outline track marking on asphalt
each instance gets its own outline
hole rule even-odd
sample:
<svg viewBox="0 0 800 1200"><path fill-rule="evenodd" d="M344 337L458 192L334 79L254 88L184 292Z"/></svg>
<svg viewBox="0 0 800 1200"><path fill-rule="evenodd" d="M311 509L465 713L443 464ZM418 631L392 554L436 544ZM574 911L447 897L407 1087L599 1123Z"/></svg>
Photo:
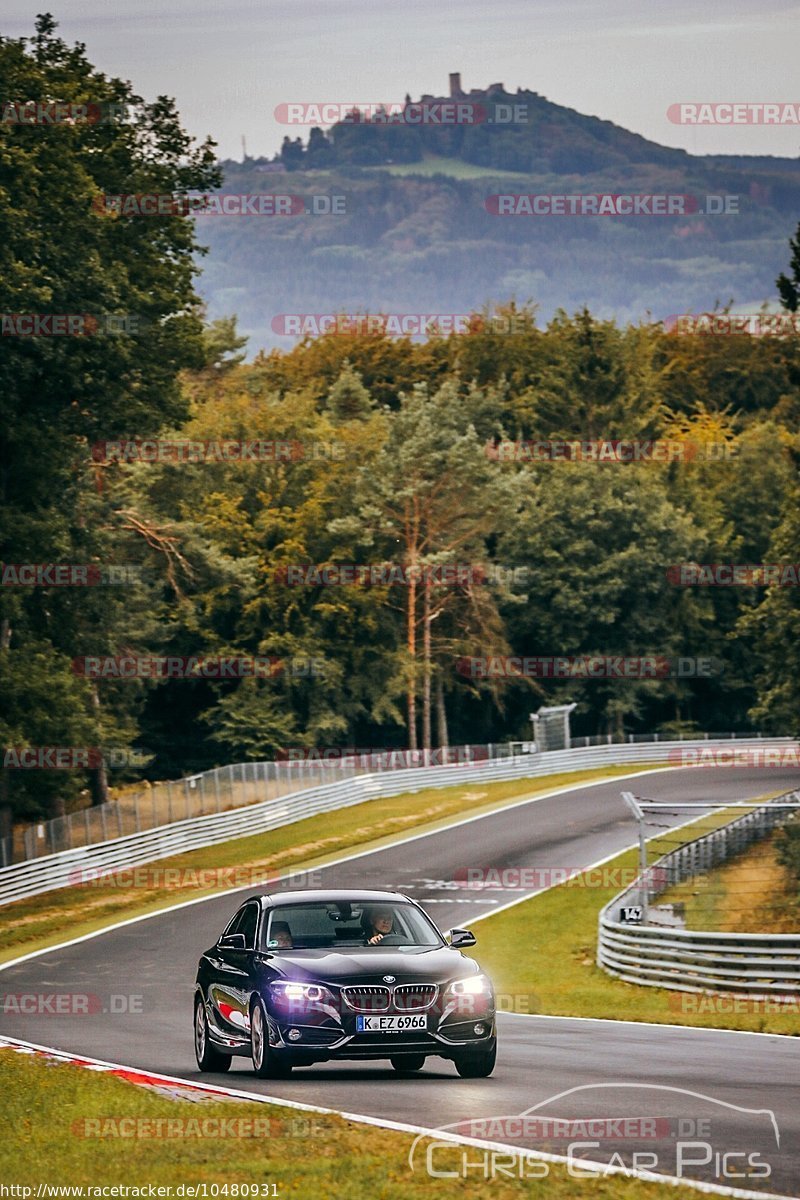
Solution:
<svg viewBox="0 0 800 1200"><path fill-rule="evenodd" d="M5 963L0 963L0 972L34 958L72 946L135 923L225 895L251 889L252 885L240 887L182 902L172 906L112 924L96 931L54 946L31 952ZM506 1013L502 1015L521 1016L537 1019L604 1023L638 1026L657 1029L677 1029L698 1033L710 1032L747 1036L788 1038L792 1035L725 1029L709 1026L682 1025L663 1022L631 1021L622 1019L566 1016L555 1014ZM679 768L672 766L593 781L587 784L575 784L516 802L512 805L482 814L475 815L437 830L410 836L381 849L387 849L410 842L517 807L588 787L600 786L616 780L660 773L666 770L691 770L691 767ZM498 914L527 900L561 885L552 884L547 887L526 894L469 919L473 923ZM581 871L588 871L605 864L628 850L635 849L638 843L634 843L583 867ZM319 865L323 869L382 851L367 850ZM701 815L673 828L684 828L702 819ZM279 878L286 879L299 872L297 868L288 875Z"/></svg>
<svg viewBox="0 0 800 1200"><path fill-rule="evenodd" d="M517 1157L528 1157L543 1161L566 1165L575 1161L566 1156L511 1146L503 1143L456 1135L447 1131L353 1113L207 1083L189 1081L192 1087L217 1095L339 1117L357 1123L404 1133L412 1133L439 1143L445 1142L510 1153ZM740 1200L798 1200L789 1194L747 1190L688 1178L656 1173L632 1167L615 1166L580 1158L581 1169L596 1171L604 1176L619 1175L644 1181L680 1185L707 1194L727 1196ZM134 1075L144 1075L140 1069L58 1050L38 1044L0 1036L0 1046L27 1052L38 1052L50 1055L56 1060L88 1070L128 1072ZM187 1079L148 1071L147 1077L165 1084L186 1085Z"/></svg>
<svg viewBox="0 0 800 1200"><path fill-rule="evenodd" d="M446 824L437 828L392 841L386 845L360 851L326 862L319 862L314 869L326 869L416 841L530 804L586 788L606 785L613 782L676 770L691 770L691 767L677 767L673 765L666 767L640 770L622 775L615 775L579 784L566 785L548 792L536 795ZM1 971L43 955L76 945L124 927L187 907L241 892L254 890L254 884L250 883L177 903L107 925L99 929L72 939L25 954L0 964ZM279 876L276 882L290 879L295 875L307 872L309 867L298 867L287 873ZM589 864L584 870L591 869L594 864ZM627 847L617 853L623 853Z"/></svg>

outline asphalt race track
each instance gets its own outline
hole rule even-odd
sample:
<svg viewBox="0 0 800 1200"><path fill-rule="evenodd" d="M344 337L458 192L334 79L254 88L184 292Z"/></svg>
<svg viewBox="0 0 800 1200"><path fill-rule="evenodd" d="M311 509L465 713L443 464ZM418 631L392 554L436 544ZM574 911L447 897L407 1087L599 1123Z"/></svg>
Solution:
<svg viewBox="0 0 800 1200"><path fill-rule="evenodd" d="M637 1164L673 1176L681 1153L683 1175L736 1187L792 1195L800 1191L800 1040L675 1027L503 1014L499 1019L499 1058L494 1076L488 1080L462 1080L445 1060L430 1059L420 1076L398 1077L387 1065L356 1063L300 1069L287 1081L258 1081L250 1073L248 1060L238 1059L228 1075L201 1077L248 1091L436 1129L449 1126L494 1140L566 1154L567 1144L464 1126L469 1119L511 1117L536 1109L535 1116L582 1118L661 1117L656 1139L613 1139L613 1129L598 1147L578 1151L585 1157L607 1162L615 1154L629 1164L635 1151L648 1153ZM521 804L325 868L319 875L323 885L394 888L421 900L441 929L462 924L526 893L519 889L482 893L452 886L453 878L467 866L577 868L596 862L633 843L636 828L619 795L622 787L652 798L685 802L744 799L797 787L797 772L775 769L705 768L648 773L635 781L612 781ZM141 995L140 1013L100 1011L86 1016L1 1014L0 1034L192 1080L199 1078L194 1061L191 1012L195 965L247 892L240 891L152 917L36 957L3 971L2 994L81 992L102 997ZM454 1170L451 1151L442 1169ZM481 925L475 955L480 961Z"/></svg>

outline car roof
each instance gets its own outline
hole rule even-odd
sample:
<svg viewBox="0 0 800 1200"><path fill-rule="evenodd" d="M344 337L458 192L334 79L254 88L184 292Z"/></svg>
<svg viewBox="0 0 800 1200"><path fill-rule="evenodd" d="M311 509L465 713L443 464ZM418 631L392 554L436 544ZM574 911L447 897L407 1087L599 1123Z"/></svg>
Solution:
<svg viewBox="0 0 800 1200"><path fill-rule="evenodd" d="M273 907L291 903L315 902L365 902L369 903L384 902L408 902L410 898L397 891L357 889L318 889L290 890L262 895L259 899L264 907Z"/></svg>

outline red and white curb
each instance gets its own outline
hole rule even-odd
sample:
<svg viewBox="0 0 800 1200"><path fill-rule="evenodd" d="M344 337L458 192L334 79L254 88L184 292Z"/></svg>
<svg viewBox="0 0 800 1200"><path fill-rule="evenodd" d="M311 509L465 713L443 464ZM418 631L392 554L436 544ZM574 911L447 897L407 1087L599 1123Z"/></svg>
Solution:
<svg viewBox="0 0 800 1200"><path fill-rule="evenodd" d="M238 1100L271 1105L341 1118L345 1121L424 1137L435 1142L474 1146L483 1149L560 1164L569 1164L567 1156L513 1147L502 1143L457 1135L450 1132L342 1111L207 1083L193 1083L178 1077L155 1073L79 1055L5 1036L0 1036L0 1048L39 1058L53 1065L63 1064L116 1077L134 1085L143 1087L174 1100L205 1101ZM620 1175L645 1181L686 1187L706 1194L732 1197L738 1200L793 1200L789 1195L741 1189L637 1169L598 1163L581 1158L580 1167L604 1175Z"/></svg>

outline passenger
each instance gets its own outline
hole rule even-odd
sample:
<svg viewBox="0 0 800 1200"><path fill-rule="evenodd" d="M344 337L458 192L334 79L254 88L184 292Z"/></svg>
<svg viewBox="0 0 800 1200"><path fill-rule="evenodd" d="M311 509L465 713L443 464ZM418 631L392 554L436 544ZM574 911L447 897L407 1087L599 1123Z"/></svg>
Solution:
<svg viewBox="0 0 800 1200"><path fill-rule="evenodd" d="M281 921L273 921L270 930L269 948L286 949L293 947L293 940L290 928L287 922Z"/></svg>

